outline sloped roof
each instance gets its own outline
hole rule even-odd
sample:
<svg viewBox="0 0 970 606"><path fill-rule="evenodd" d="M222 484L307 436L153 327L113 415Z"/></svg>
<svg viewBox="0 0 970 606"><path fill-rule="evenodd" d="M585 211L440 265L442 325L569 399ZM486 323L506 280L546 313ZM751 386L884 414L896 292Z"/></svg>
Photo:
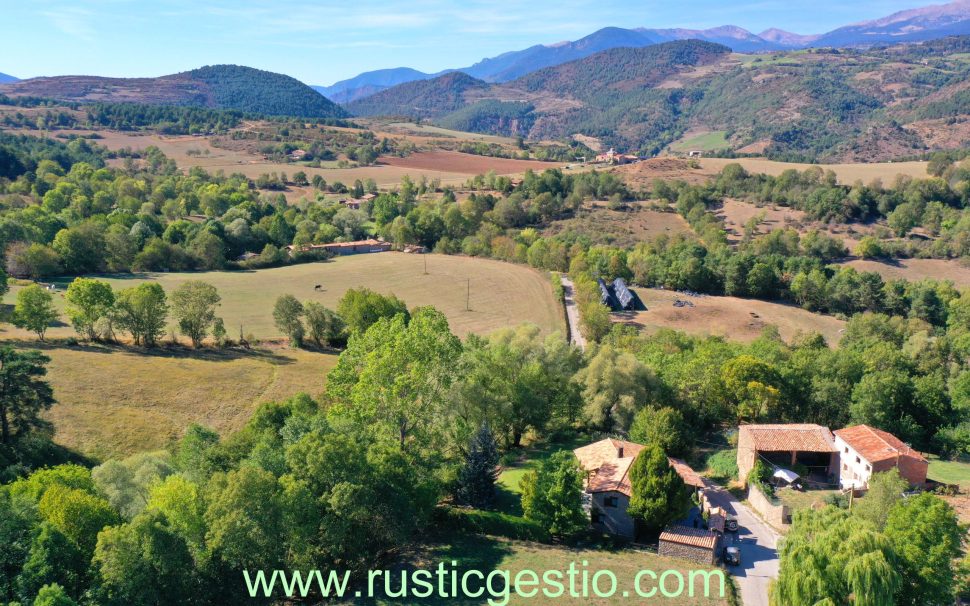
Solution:
<svg viewBox="0 0 970 606"><path fill-rule="evenodd" d="M837 452L832 433L828 428L813 424L766 424L764 425L743 425L739 428L739 432L749 434L755 450L762 451Z"/></svg>
<svg viewBox="0 0 970 606"><path fill-rule="evenodd" d="M603 440L575 449L574 453L583 468L592 473L587 482L587 491L591 493L616 491L632 497L632 491L628 476L630 468L644 446L636 443L610 438ZM682 460L667 457L668 462L681 477L687 485L704 489L704 483L698 474ZM621 446L623 450L623 457L618 456Z"/></svg>
<svg viewBox="0 0 970 606"><path fill-rule="evenodd" d="M713 531L698 528L694 528L682 526L670 526L661 533L659 539L662 542L671 542L695 547L699 547L707 549L714 549L717 541L717 536Z"/></svg>
<svg viewBox="0 0 970 606"><path fill-rule="evenodd" d="M923 456L890 433L865 425L857 425L837 430L833 433L838 436L869 462L874 463L897 458L898 455L912 458L922 462L927 462Z"/></svg>
<svg viewBox="0 0 970 606"><path fill-rule="evenodd" d="M583 468L592 473L587 482L587 491L591 493L617 491L631 497L632 492L628 476L629 470L637 455L645 446L631 442L608 438L576 449L574 453ZM623 457L618 456L621 446L623 450Z"/></svg>

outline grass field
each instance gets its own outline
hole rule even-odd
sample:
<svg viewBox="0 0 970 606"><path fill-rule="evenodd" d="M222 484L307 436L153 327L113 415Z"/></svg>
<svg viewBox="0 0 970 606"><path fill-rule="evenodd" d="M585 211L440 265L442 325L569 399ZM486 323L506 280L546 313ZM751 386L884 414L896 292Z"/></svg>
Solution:
<svg viewBox="0 0 970 606"><path fill-rule="evenodd" d="M104 276L117 289L129 287L147 280L157 281L169 292L185 281L202 280L215 285L223 299L218 311L233 339L238 335L241 327L244 335L252 334L258 338L276 338L282 336L273 324L272 309L278 295L292 294L302 301L317 301L333 309L347 289L361 286L400 297L409 307L433 305L447 315L453 332L461 337L469 333L487 333L503 327L528 322L536 323L545 333L565 330L560 306L555 303L549 279L543 274L526 266L479 258L439 255L411 255L393 252L342 257L326 262L296 265L255 271L141 274ZM49 335L54 337L74 335L73 329L65 325L51 329ZM7 304L13 302L20 287L13 287L4 299ZM22 338L29 335L6 325L8 335ZM466 293L470 284L470 310L466 312ZM63 289L55 302L63 307ZM426 260L429 273L423 274Z"/></svg>
<svg viewBox="0 0 970 606"><path fill-rule="evenodd" d="M744 232L744 225L752 218L762 216L763 220L759 226L758 233L763 235L773 230L791 228L803 235L812 230L817 230L834 238L841 240L850 251L854 250L861 238L875 230L873 224L865 224L825 223L808 219L803 211L782 206L760 206L744 201L727 198L715 214L724 221L729 241L736 243L742 239Z"/></svg>
<svg viewBox="0 0 970 606"><path fill-rule="evenodd" d="M564 450L572 450L592 441L585 436L576 435L566 442L544 442L528 447L521 452L515 462L504 467L497 481L498 493L497 509L502 512L521 516L522 510L520 501L521 495L520 483L525 474L538 468L541 463L557 452Z"/></svg>
<svg viewBox="0 0 970 606"><path fill-rule="evenodd" d="M947 461L931 455L929 456L930 462L928 473L928 478L941 482L951 484L959 484L964 491L970 490L970 461L963 461L957 460Z"/></svg>
<svg viewBox="0 0 970 606"><path fill-rule="evenodd" d="M189 350L185 348L161 348L148 352L118 346L98 345L68 346L62 343L41 343L30 341L14 343L19 347L38 348L51 358L48 375L57 403L46 416L54 425L56 442L98 459L165 447L180 436L191 423L199 423L223 433L242 427L258 404L283 399L303 391L315 396L323 392L326 374L336 362L336 355L284 348L269 350Z"/></svg>
<svg viewBox="0 0 970 606"><path fill-rule="evenodd" d="M540 579L546 570L562 571L566 591L559 597L549 597L540 590L534 597L510 595L507 600L503 597L505 586L497 577L492 584L493 594L487 592L479 598L456 597L446 598L408 599L409 604L475 605L498 604L550 606L563 603L601 606L655 602L674 606L717 606L729 604L728 598L719 596L721 587L717 575L710 578L710 597L704 597L704 577L698 575L693 578L694 596L688 596L690 571L710 568L636 549L611 550L574 548L561 545L548 545L480 535L458 534L431 543L406 556L400 568L408 570L421 569L434 571L443 562L447 570L456 569L460 585L462 571L475 570L487 575L494 570L508 571L513 583L517 573L524 570L535 571ZM635 592L634 580L638 572L646 569L652 570L659 576L668 570L677 571L684 577L683 595L663 598L658 591L652 600L638 597ZM575 590L582 596L582 571L587 570L589 580L598 570L610 570L617 579L615 594L609 597L595 597L590 586L586 597L571 597L567 572L573 562L577 571ZM401 598L393 599L379 598L372 600L358 600L343 603L388 605L401 604ZM663 586L670 592L678 592L677 576L671 574ZM643 576L640 587L644 593L657 586L649 576ZM730 595L733 579L724 574L724 595ZM599 586L603 591L610 588L609 578L602 577ZM395 589L400 586L400 571L393 575ZM470 590L475 591L475 577L469 577ZM531 587L521 586L525 593Z"/></svg>
<svg viewBox="0 0 970 606"><path fill-rule="evenodd" d="M924 178L928 176L926 171L927 163L922 161L874 163L840 164L822 164L816 165L773 161L760 158L739 158L735 159L717 158L700 158L700 163L705 172L716 174L728 164L739 163L750 172L777 175L788 169L805 170L815 165L825 170L833 170L841 184L851 184L858 180L868 183L877 178L882 180L886 185L890 185L897 175L903 175L915 178Z"/></svg>
<svg viewBox="0 0 970 606"><path fill-rule="evenodd" d="M959 260L931 259L900 259L889 262L872 260L857 259L844 263L861 271L875 271L887 279L901 278L913 281L929 278L937 280L949 280L959 287L970 286L970 267L965 266Z"/></svg>
<svg viewBox="0 0 970 606"><path fill-rule="evenodd" d="M713 132L700 133L692 136L687 136L674 144L670 145L670 150L678 152L686 152L692 150L711 151L730 147L730 143L726 140L726 131L715 131Z"/></svg>
<svg viewBox="0 0 970 606"><path fill-rule="evenodd" d="M790 340L801 333L820 332L832 347L841 339L841 331L846 323L833 317L812 313L792 305L732 297L690 297L668 290L638 288L633 289L647 307L647 311L614 313L614 321L630 323L647 332L653 332L660 328L670 328L694 334L723 336L733 340L748 342L757 338L768 325L776 325L783 339ZM676 299L690 300L695 307L673 307Z"/></svg>
<svg viewBox="0 0 970 606"><path fill-rule="evenodd" d="M622 211L610 210L604 207L584 208L574 217L553 222L543 231L544 235L553 235L572 232L589 238L593 244L604 244L631 248L640 242L648 240L662 234L670 236L691 232L691 228L681 216L674 212L662 212L646 208L634 202L631 209Z"/></svg>

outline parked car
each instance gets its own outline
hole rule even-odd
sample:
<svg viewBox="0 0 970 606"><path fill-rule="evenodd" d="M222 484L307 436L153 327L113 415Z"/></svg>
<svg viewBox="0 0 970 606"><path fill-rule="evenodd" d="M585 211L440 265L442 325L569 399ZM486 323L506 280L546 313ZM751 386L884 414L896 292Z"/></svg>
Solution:
<svg viewBox="0 0 970 606"><path fill-rule="evenodd" d="M725 549L724 560L727 565L734 566L741 566L741 556L739 548L734 546L730 546Z"/></svg>
<svg viewBox="0 0 970 606"><path fill-rule="evenodd" d="M725 522L725 530L728 532L738 532L739 528L739 525L737 517L732 515L733 516L727 516Z"/></svg>

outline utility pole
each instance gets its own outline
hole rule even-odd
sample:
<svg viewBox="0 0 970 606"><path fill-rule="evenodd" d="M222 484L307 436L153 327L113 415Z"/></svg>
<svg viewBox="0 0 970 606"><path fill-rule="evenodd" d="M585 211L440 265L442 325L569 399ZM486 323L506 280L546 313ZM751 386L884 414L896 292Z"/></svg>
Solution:
<svg viewBox="0 0 970 606"><path fill-rule="evenodd" d="M424 275L428 275L427 266L427 254L423 254L424 262Z"/></svg>
<svg viewBox="0 0 970 606"><path fill-rule="evenodd" d="M466 284L466 311L470 311L470 278L468 278Z"/></svg>

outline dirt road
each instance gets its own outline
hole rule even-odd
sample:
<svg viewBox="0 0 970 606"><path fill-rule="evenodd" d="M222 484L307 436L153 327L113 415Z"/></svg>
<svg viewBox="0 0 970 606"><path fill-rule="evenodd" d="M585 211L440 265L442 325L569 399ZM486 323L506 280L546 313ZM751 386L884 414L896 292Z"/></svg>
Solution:
<svg viewBox="0 0 970 606"><path fill-rule="evenodd" d="M561 281L564 291L564 301L567 318L569 325L571 343L582 350L586 349L586 340L583 336L581 331L579 310L575 300L575 288L573 282L563 274Z"/></svg>

